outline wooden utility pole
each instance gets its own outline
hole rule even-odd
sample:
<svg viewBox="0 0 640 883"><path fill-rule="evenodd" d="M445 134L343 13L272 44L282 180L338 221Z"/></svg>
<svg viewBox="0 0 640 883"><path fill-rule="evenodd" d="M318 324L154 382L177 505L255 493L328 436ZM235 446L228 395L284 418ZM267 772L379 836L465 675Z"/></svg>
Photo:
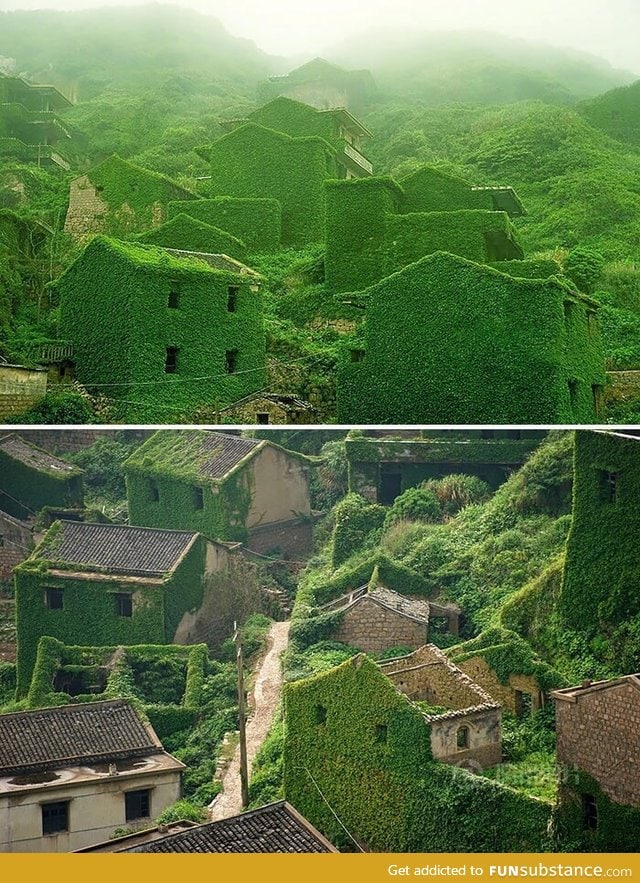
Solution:
<svg viewBox="0 0 640 883"><path fill-rule="evenodd" d="M243 665L242 646L240 634L236 623L234 620L234 632L233 639L236 644L237 680L239 715L240 759L241 792L242 808L245 809L248 805L249 801L248 786L248 774L247 753L245 719L245 700L243 678Z"/></svg>

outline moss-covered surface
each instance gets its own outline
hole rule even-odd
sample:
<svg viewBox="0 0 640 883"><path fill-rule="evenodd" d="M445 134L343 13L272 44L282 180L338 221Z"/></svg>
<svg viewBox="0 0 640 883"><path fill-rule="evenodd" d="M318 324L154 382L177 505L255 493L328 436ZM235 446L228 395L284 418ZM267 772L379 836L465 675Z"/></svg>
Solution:
<svg viewBox="0 0 640 883"><path fill-rule="evenodd" d="M399 181L404 193L402 208L405 213L420 212L450 212L460 210L495 210L499 208L494 199L494 192L490 189L474 189L470 183L461 178L432 167L424 166Z"/></svg>
<svg viewBox="0 0 640 883"><path fill-rule="evenodd" d="M242 240L228 233L224 230L196 219L185 213L181 213L176 215L159 227L137 236L136 239L144 244L155 245L166 248L213 254L225 254L240 261L245 261L247 256L245 244Z"/></svg>
<svg viewBox="0 0 640 883"><path fill-rule="evenodd" d="M275 198L282 206L282 245L298 247L320 240L324 229L324 180L336 176L335 153L329 143L318 137L297 138L250 123L228 133L201 153L210 162L212 178L209 195L249 198Z"/></svg>
<svg viewBox="0 0 640 883"><path fill-rule="evenodd" d="M32 556L15 569L15 586L18 654L17 695L22 696L29 690L38 642L42 636L56 637L62 643L100 645L169 644L184 613L197 609L202 603L205 547L203 539L199 538L184 556L172 573L161 580L148 580L141 578L128 582L122 578L101 574L97 568L47 560L45 550L54 543L59 524L54 524L47 534L45 546L36 548ZM115 595L123 592L132 593L133 614L130 618L118 615ZM47 609L46 588L60 589L63 593L63 609Z"/></svg>
<svg viewBox="0 0 640 883"><path fill-rule="evenodd" d="M170 202L168 208L169 218L184 213L206 224L220 228L244 242L250 254L277 251L281 241L282 211L278 199L261 197L251 198L238 198L227 196L221 196L216 198L195 200L187 202Z"/></svg>
<svg viewBox="0 0 640 883"><path fill-rule="evenodd" d="M63 470L53 464L48 467L45 461L53 459L48 453L34 446L23 443L28 448L32 448L39 466L32 466L13 456L7 451L0 449L0 508L16 518L28 519L47 506L59 508L83 508L83 470L69 464L69 468Z"/></svg>
<svg viewBox="0 0 640 883"><path fill-rule="evenodd" d="M637 832L640 821L640 808L618 804L607 797L594 779L583 771L566 764L560 771L559 804L556 813L556 822L561 842L567 851L582 852L637 852L638 844ZM584 822L583 795L594 797L597 808L597 828L589 829Z"/></svg>
<svg viewBox="0 0 640 883"><path fill-rule="evenodd" d="M552 847L547 830L552 805L533 799L504 786L433 761L431 752L430 729L419 709L398 692L370 659L359 656L322 675L287 686L285 697L284 797L338 845L349 847L349 840L322 798L321 791L350 834L376 852L547 851ZM386 741L380 741L377 726L386 726ZM464 825L459 816L464 806Z"/></svg>
<svg viewBox="0 0 640 883"><path fill-rule="evenodd" d="M418 261L358 295L340 296L364 304L366 312L364 329L344 339L337 377L337 408L339 421L361 423L587 423L595 421L594 388L604 386L604 362L595 320L595 306L555 280L521 280L445 253L438 253ZM460 316L460 321L452 325L451 315Z"/></svg>
<svg viewBox="0 0 640 883"><path fill-rule="evenodd" d="M265 353L261 293L252 291L245 277L213 269L200 262L173 256L161 249L97 236L54 285L60 300L60 334L73 343L77 379L93 391L110 399L121 418L129 422L169 422L180 420L200 405L214 407L233 402L261 387L264 383ZM237 288L234 311L228 309L229 287ZM175 371L167 372L169 348L175 352ZM229 371L228 352L235 352L233 368Z"/></svg>

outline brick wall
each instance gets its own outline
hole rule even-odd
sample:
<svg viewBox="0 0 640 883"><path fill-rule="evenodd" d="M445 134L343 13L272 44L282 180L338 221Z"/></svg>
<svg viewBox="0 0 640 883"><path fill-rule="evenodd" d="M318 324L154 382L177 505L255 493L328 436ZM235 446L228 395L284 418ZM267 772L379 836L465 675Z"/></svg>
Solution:
<svg viewBox="0 0 640 883"><path fill-rule="evenodd" d="M381 606L365 595L356 602L354 606L345 612L341 623L334 636L335 640L355 647L366 652L377 652L394 647L419 647L427 642L428 625L418 623Z"/></svg>
<svg viewBox="0 0 640 883"><path fill-rule="evenodd" d="M18 416L42 400L46 393L47 377L47 370L40 370L30 369L18 366L0 365L0 422L5 422L8 418Z"/></svg>
<svg viewBox="0 0 640 883"><path fill-rule="evenodd" d="M640 731L640 690L627 682L619 685L579 695L577 701L556 700L557 755L559 763L572 765L587 773L598 782L603 792L614 802L640 807L640 779L637 775L637 757L638 735ZM630 768L634 770L634 775L629 774Z"/></svg>
<svg viewBox="0 0 640 883"><path fill-rule="evenodd" d="M86 175L72 181L70 185L69 204L65 221L64 231L77 238L92 232L101 232L104 228L104 218L108 216L109 208L106 202L98 195L94 186Z"/></svg>
<svg viewBox="0 0 640 883"><path fill-rule="evenodd" d="M520 713L520 706L517 697L517 691L531 695L531 710L536 711L541 707L542 699L540 687L535 678L530 676L511 674L507 685L501 684L495 672L482 656L477 656L457 663L458 667L495 699L502 706L515 714Z"/></svg>

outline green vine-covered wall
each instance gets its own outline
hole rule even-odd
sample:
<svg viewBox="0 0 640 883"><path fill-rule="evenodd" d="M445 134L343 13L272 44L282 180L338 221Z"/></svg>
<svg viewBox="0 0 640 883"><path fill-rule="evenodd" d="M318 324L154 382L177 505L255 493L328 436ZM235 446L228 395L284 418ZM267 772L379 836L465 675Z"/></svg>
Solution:
<svg viewBox="0 0 640 883"><path fill-rule="evenodd" d="M78 467L71 467L63 471L53 466L49 468L41 467L36 469L16 458L0 448L0 508L16 518L28 519L45 507L50 506L58 508L83 508L83 473ZM46 457L50 455L31 445L37 453Z"/></svg>
<svg viewBox="0 0 640 883"><path fill-rule="evenodd" d="M463 209L476 210L494 210L495 206L491 190L474 190L469 182L434 168L424 166L399 181L404 193L402 211L407 213L418 212L449 212Z"/></svg>
<svg viewBox="0 0 640 883"><path fill-rule="evenodd" d="M638 844L638 827L640 823L640 808L616 803L603 793L597 782L585 772L569 765L563 765L559 771L560 775L559 802L556 811L556 823L560 842L565 850L573 852L637 852ZM589 795L595 799L597 810L597 828L593 829L585 828L582 795Z"/></svg>
<svg viewBox="0 0 640 883"><path fill-rule="evenodd" d="M174 249L214 254L225 254L240 261L246 261L246 247L243 241L219 228L199 220L185 213L179 213L161 226L136 237L138 241L151 245Z"/></svg>
<svg viewBox="0 0 640 883"><path fill-rule="evenodd" d="M60 336L73 343L77 379L93 391L112 399L120 417L129 422L182 422L189 413L200 406L216 407L236 401L264 385L265 351L261 293L252 290L246 277L212 269L199 262L174 257L160 248L117 241L98 235L54 285L60 300ZM168 347L177 350L175 371L169 374L166 369ZM228 309L229 287L237 288L234 311ZM227 354L230 350L236 352L233 373L228 372ZM170 306L170 293L176 292L177 304Z"/></svg>
<svg viewBox="0 0 640 883"><path fill-rule="evenodd" d="M32 556L15 569L15 582L17 637L17 695L22 696L29 690L38 642L42 636L52 636L65 643L100 645L162 644L171 642L183 614L197 609L202 602L205 546L200 537L171 574L167 575L160 583L139 579L129 581L123 577L101 575L94 567L88 576L89 569L58 561L50 562L44 557L45 551L37 548ZM122 592L133 593L133 616L119 617L113 595ZM63 609L48 609L45 602L45 588L58 588L63 590ZM54 524L45 538L45 543L54 543L58 525Z"/></svg>
<svg viewBox="0 0 640 883"><path fill-rule="evenodd" d="M595 308L555 280L522 280L444 253L438 253L421 260L355 296L366 308L365 328L343 340L337 375L337 413L339 422L366 423L592 423L596 417L592 387L604 384L605 374L600 338L587 316ZM573 304L570 320L565 318L565 300ZM577 384L572 404L569 380Z"/></svg>
<svg viewBox="0 0 640 883"><path fill-rule="evenodd" d="M329 143L318 137L291 138L291 136L249 123L227 134L201 152L211 164L210 196L261 197L276 199L282 207L282 245L298 247L322 240L324 231L324 180L336 176L335 153Z"/></svg>
<svg viewBox="0 0 640 883"><path fill-rule="evenodd" d="M208 199L202 199L186 202L169 202L168 210L170 218L183 213L212 226L220 228L244 242L250 254L266 253L278 250L281 241L282 223L282 210L278 200L269 198L237 198L225 196Z"/></svg>
<svg viewBox="0 0 640 883"><path fill-rule="evenodd" d="M197 531L212 539L231 541L244 541L247 537L246 525L252 499L252 473L250 468L239 469L220 482L200 475L194 463L199 453L202 431L195 430L190 433L159 431L138 448L125 463L129 516L131 523L143 526ZM195 495L196 488L202 489L202 508Z"/></svg>
<svg viewBox="0 0 640 883"><path fill-rule="evenodd" d="M639 614L638 574L640 570L640 546L637 540L640 530L640 440L607 433L580 431L575 433L573 500L573 519L567 542L567 553L558 607L567 626L589 635L601 634Z"/></svg>
<svg viewBox="0 0 640 883"><path fill-rule="evenodd" d="M284 792L286 799L338 846L352 846L336 819L336 814L352 835L374 852L547 851L551 846L547 829L552 805L528 797L492 781L434 761L431 752L430 729L419 709L400 694L371 660L359 655L328 672L286 687L285 698ZM385 738L382 742L379 727L386 727ZM325 796L335 814L329 810L320 792ZM464 825L459 823L464 805Z"/></svg>
<svg viewBox="0 0 640 883"><path fill-rule="evenodd" d="M372 531L382 528L387 510L383 506L376 504L369 504L361 497L351 492L334 508L335 522L332 538L332 567L336 569L362 547L366 538Z"/></svg>

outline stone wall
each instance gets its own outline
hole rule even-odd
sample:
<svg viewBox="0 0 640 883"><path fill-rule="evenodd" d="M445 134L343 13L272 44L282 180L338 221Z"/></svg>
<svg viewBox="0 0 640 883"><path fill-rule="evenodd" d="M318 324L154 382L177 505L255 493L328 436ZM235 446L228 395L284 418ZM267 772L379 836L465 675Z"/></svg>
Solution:
<svg viewBox="0 0 640 883"><path fill-rule="evenodd" d="M70 185L69 204L65 221L64 232L76 238L81 237L93 232L101 232L104 228L104 219L108 216L109 206L98 194L95 187L86 175L73 180Z"/></svg>
<svg viewBox="0 0 640 883"><path fill-rule="evenodd" d="M26 559L30 554L35 544L31 526L28 522L19 520L4 512L0 511L0 581L6 581L10 580L13 568Z"/></svg>
<svg viewBox="0 0 640 883"><path fill-rule="evenodd" d="M534 676L511 674L507 685L502 684L483 656L477 656L458 663L458 667L487 692L491 695L494 700L513 714L521 714L524 708L518 693L530 695L531 712L537 711L542 705L542 691Z"/></svg>
<svg viewBox="0 0 640 883"><path fill-rule="evenodd" d="M459 710L477 706L492 699L475 686L472 680L459 669L448 661L442 652L432 645L420 647L417 651L408 656L382 663L382 669L400 691L415 701L425 701L434 706L442 706L452 710Z"/></svg>
<svg viewBox="0 0 640 883"><path fill-rule="evenodd" d="M640 728L640 689L626 680L617 685L578 694L577 699L556 699L557 758L560 764L573 766L585 772L598 782L602 790L609 798L617 803L640 807L640 779L637 775L637 747Z"/></svg>
<svg viewBox="0 0 640 883"><path fill-rule="evenodd" d="M395 647L418 647L426 643L428 634L428 625L416 622L391 610L383 607L365 595L344 613L339 627L334 636L334 640L356 647L365 652L377 652Z"/></svg>
<svg viewBox="0 0 640 883"><path fill-rule="evenodd" d="M19 416L44 398L47 385L47 369L31 369L20 366L6 365L0 365L0 422L5 422L8 418Z"/></svg>
<svg viewBox="0 0 640 883"><path fill-rule="evenodd" d="M437 760L476 772L495 766L502 762L501 725L501 713L499 709L495 708L468 713L464 715L444 716L430 722L432 754ZM458 734L461 727L466 728L467 747L458 747Z"/></svg>
<svg viewBox="0 0 640 883"><path fill-rule="evenodd" d="M260 555L273 555L274 551L278 551L286 559L297 561L306 561L313 550L313 526L310 520L304 519L293 519L285 521L275 522L266 525L250 528L248 532L247 547L248 552L256 552Z"/></svg>
<svg viewBox="0 0 640 883"><path fill-rule="evenodd" d="M74 453L93 444L101 437L115 438L121 435L123 431L110 429L50 429L20 430L19 435L30 443L53 453ZM124 430L127 439L138 439L141 443L153 434L153 430L133 429Z"/></svg>

